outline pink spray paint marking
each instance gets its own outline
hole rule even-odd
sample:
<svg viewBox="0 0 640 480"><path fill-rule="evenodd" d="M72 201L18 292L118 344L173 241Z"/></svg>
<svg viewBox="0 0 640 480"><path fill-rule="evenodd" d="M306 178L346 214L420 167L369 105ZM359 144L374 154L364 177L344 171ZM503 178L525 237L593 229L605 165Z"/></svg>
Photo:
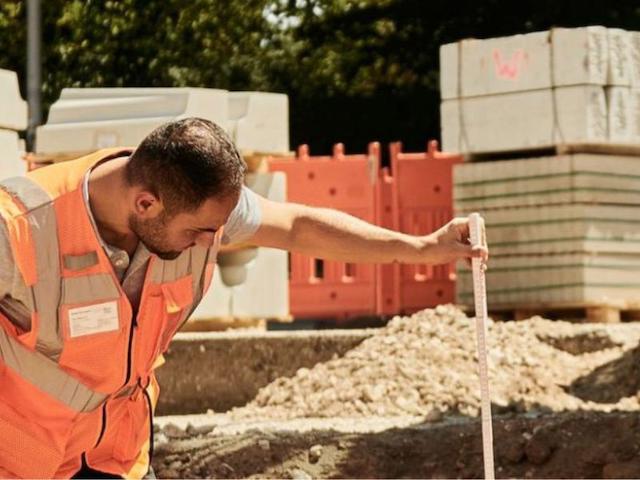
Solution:
<svg viewBox="0 0 640 480"><path fill-rule="evenodd" d="M524 66L527 59L527 53L522 49L516 49L508 61L504 61L502 51L497 48L493 50L493 57L496 76L499 78L510 80L517 80Z"/></svg>

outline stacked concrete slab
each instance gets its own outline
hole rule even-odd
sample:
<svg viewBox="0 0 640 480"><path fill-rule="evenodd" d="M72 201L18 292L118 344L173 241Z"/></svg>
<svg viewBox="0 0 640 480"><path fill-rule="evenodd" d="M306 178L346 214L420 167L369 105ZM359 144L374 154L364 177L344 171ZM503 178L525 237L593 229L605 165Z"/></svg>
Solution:
<svg viewBox="0 0 640 480"><path fill-rule="evenodd" d="M53 156L75 152L82 153L101 148L119 145L135 146L156 127L171 120L188 117L201 117L215 122L228 132L241 150L271 153L289 152L288 117L288 97L283 94L259 92L230 92L225 90L197 88L67 88L62 91L60 99L51 106L47 123L37 129L36 151L40 154Z"/></svg>
<svg viewBox="0 0 640 480"><path fill-rule="evenodd" d="M26 170L26 164L22 159L25 150L24 143L19 137L19 131L27 129L28 114L27 105L20 95L18 80L15 72L0 69L0 179L24 174Z"/></svg>
<svg viewBox="0 0 640 480"><path fill-rule="evenodd" d="M593 26L573 29L558 28L548 31L483 40L470 39L442 46L440 51L442 104L441 117L443 150L462 151L475 154L550 147L559 144L592 143L640 143L640 33Z"/></svg>
<svg viewBox="0 0 640 480"><path fill-rule="evenodd" d="M463 215L479 210L485 218L492 259L487 278L488 291L493 308L539 305L640 305L640 194L640 164L636 158L611 155L578 154L563 156L463 164L454 168L454 204L458 213ZM458 298L462 303L470 304L472 297L471 271L460 265L457 288Z"/></svg>
<svg viewBox="0 0 640 480"><path fill-rule="evenodd" d="M454 168L454 206L459 215L480 211L485 219L492 258L487 276L488 299L493 309L616 306L622 309L640 306L640 164L636 156L614 154L623 142L628 152L640 152L640 125L635 105L640 105L640 62L640 33L601 27L584 27L485 40L467 40L441 47L442 77L442 132L444 149L466 153L467 162ZM460 264L457 287L458 301L469 306L473 303L473 288L470 269ZM533 149L552 147L552 152L561 150L560 146L573 146L571 150L584 153L535 155L526 153Z"/></svg>

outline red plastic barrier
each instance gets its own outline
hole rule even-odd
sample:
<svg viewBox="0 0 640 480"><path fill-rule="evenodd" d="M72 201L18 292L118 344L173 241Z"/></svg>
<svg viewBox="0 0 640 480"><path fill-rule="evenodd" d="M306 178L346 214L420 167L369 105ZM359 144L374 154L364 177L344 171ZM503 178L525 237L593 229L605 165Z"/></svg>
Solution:
<svg viewBox="0 0 640 480"><path fill-rule="evenodd" d="M453 217L452 198L452 166L463 161L461 156L439 152L437 141L430 141L426 152L416 153L404 153L400 142L390 144L391 164L391 177L387 171L382 171L381 190L378 196L380 203L378 218L379 224L389 228L416 235L430 233L447 223ZM379 267L380 277L378 289L378 314L410 313L424 308L454 301L455 295L455 265L440 266L412 265L395 265L391 267ZM391 223L387 211L390 207L392 214Z"/></svg>
<svg viewBox="0 0 640 480"><path fill-rule="evenodd" d="M315 206L335 208L372 223L376 223L376 185L380 163L380 145L376 142L369 144L368 154L346 155L342 144L335 145L332 156L310 156L307 145L300 146L296 158L270 158L269 170L285 172L287 176L287 201ZM376 312L376 267L372 265L343 263L323 260L292 253L290 259L290 304L291 314L296 317L342 317L354 315L369 315Z"/></svg>

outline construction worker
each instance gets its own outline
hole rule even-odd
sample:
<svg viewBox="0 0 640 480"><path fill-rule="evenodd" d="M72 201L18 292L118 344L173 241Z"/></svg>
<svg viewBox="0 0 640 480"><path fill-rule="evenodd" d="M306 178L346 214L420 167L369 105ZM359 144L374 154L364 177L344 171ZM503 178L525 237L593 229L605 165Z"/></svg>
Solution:
<svg viewBox="0 0 640 480"><path fill-rule="evenodd" d="M269 201L242 187L246 166L226 133L212 122L193 117L165 124L148 135L136 149L119 148L100 151L73 161L60 163L0 182L0 387L0 477L50 478L55 477L97 478L152 477L150 466L153 438L152 412L159 394L154 372L176 331L187 319L208 288L220 245L241 241L260 246L275 247L345 262L389 262L439 264L470 257L487 258L488 250L469 246L467 220L458 218L428 236L412 236L380 228L338 211Z"/></svg>

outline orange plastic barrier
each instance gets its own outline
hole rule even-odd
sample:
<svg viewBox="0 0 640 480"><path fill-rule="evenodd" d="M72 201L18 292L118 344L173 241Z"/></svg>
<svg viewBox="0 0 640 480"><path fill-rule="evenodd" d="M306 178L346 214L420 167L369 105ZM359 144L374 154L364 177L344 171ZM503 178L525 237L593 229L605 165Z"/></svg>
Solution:
<svg viewBox="0 0 640 480"><path fill-rule="evenodd" d="M380 164L380 146L377 142L369 144L368 154L346 155L342 144L335 145L332 156L310 156L308 146L301 146L295 158L270 158L269 170L285 172L287 176L287 201L315 206L335 208L372 223L376 223L376 185ZM296 317L340 317L373 314L376 310L376 267L372 265L334 262L292 253L290 257L290 313Z"/></svg>
<svg viewBox="0 0 640 480"><path fill-rule="evenodd" d="M296 157L271 157L268 162L270 171L281 171L287 174L287 201L315 206L334 208L387 228L413 234L424 234L432 232L452 219L452 166L462 161L462 156L439 152L437 142L431 141L425 153L403 153L401 143L390 144L391 168L380 169L380 147L378 143L370 143L367 154L346 155L342 144L335 145L332 156L310 156L307 145L300 146ZM324 260L293 253L290 257L290 310L293 317L344 317L362 315L388 315L413 312L424 308L454 301L455 285L455 269L453 265L431 267L424 265L384 265L348 264Z"/></svg>
<svg viewBox="0 0 640 480"><path fill-rule="evenodd" d="M430 233L447 223L453 217L452 198L452 166L463 161L462 156L438 152L438 141L430 141L426 152L416 153L404 153L400 142L390 144L391 172L383 170L381 174L380 190L378 196L380 204L378 218L378 223L383 226L411 234L418 235ZM410 313L424 308L454 301L455 293L455 265L438 266L416 265L396 265L379 267L378 298L378 314Z"/></svg>

